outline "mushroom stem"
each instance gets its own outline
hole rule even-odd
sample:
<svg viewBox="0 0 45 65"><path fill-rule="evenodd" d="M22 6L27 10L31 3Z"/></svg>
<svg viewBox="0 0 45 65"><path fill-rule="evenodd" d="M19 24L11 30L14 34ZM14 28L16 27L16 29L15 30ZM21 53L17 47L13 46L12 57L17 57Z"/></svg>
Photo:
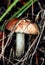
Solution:
<svg viewBox="0 0 45 65"><path fill-rule="evenodd" d="M16 36L16 56L18 57L22 57L20 56L24 54L25 44L25 38L24 40L25 36L23 33L17 33Z"/></svg>

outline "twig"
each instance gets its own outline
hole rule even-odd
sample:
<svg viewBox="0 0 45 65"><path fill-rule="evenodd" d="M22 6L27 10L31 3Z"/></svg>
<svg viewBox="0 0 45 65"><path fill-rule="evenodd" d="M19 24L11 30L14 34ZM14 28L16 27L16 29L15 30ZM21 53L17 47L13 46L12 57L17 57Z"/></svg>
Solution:
<svg viewBox="0 0 45 65"><path fill-rule="evenodd" d="M4 48L4 42L5 44L4 39L5 32L3 32L3 36L2 45L2 52L0 53L3 53ZM3 64L5 65L4 60L4 56L3 59ZM5 54L3 54L3 55L4 55Z"/></svg>
<svg viewBox="0 0 45 65"><path fill-rule="evenodd" d="M31 45L28 49L27 54L26 52L25 57L27 56L30 50L36 42L39 36L39 34L35 39Z"/></svg>
<svg viewBox="0 0 45 65"><path fill-rule="evenodd" d="M42 50L41 48L37 49L42 53L45 54L45 50Z"/></svg>
<svg viewBox="0 0 45 65"><path fill-rule="evenodd" d="M36 52L36 65L38 65L38 54Z"/></svg>
<svg viewBox="0 0 45 65"><path fill-rule="evenodd" d="M38 0L38 4L41 10L43 11L43 9L39 1Z"/></svg>
<svg viewBox="0 0 45 65"><path fill-rule="evenodd" d="M0 56L7 60L8 61L13 65L13 62L12 62L1 54L0 55Z"/></svg>
<svg viewBox="0 0 45 65"><path fill-rule="evenodd" d="M12 47L10 51L9 59L10 61L11 59L11 57L13 49ZM7 64L9 65L9 60L8 62Z"/></svg>
<svg viewBox="0 0 45 65"><path fill-rule="evenodd" d="M42 36L43 31L44 31L45 24L44 22L43 27L41 33L36 46L31 58L30 63L31 65L33 57L36 52L37 49L41 38Z"/></svg>
<svg viewBox="0 0 45 65"><path fill-rule="evenodd" d="M45 64L44 63L44 58L40 58L41 62L42 61L41 65Z"/></svg>
<svg viewBox="0 0 45 65"><path fill-rule="evenodd" d="M5 35L3 31L3 33L2 44L2 52L3 54L4 43L4 35Z"/></svg>
<svg viewBox="0 0 45 65"><path fill-rule="evenodd" d="M10 6L11 2L11 0L8 0L7 8Z"/></svg>
<svg viewBox="0 0 45 65"><path fill-rule="evenodd" d="M33 14L34 16L34 5L32 1L32 16ZM32 21L33 19L33 15L32 17Z"/></svg>

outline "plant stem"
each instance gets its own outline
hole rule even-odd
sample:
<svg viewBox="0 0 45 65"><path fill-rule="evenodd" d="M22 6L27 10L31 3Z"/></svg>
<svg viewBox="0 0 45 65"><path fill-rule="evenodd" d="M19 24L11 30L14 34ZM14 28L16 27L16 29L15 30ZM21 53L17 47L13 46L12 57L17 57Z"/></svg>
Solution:
<svg viewBox="0 0 45 65"><path fill-rule="evenodd" d="M14 0L14 1L4 13L0 18L0 23L2 20L9 12L16 4L19 0Z"/></svg>
<svg viewBox="0 0 45 65"><path fill-rule="evenodd" d="M22 8L16 12L14 14L9 20L15 17L19 17L29 8L32 4L32 0L30 0L23 6L22 7ZM37 1L38 0L34 0L33 3Z"/></svg>

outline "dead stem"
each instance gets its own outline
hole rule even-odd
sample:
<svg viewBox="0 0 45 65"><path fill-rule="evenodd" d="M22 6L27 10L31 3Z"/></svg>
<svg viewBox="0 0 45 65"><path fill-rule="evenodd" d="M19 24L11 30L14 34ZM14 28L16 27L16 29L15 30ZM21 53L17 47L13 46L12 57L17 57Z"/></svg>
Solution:
<svg viewBox="0 0 45 65"><path fill-rule="evenodd" d="M33 60L34 54L35 54L39 44L40 40L42 36L43 30L44 32L45 23L45 22L44 22L42 30L39 38L36 46L31 58L30 63L31 65L32 62L32 58Z"/></svg>
<svg viewBox="0 0 45 65"><path fill-rule="evenodd" d="M34 5L32 1L32 16L33 14L34 16ZM32 21L33 19L33 15L32 17Z"/></svg>
<svg viewBox="0 0 45 65"><path fill-rule="evenodd" d="M36 65L38 65L38 54L36 52Z"/></svg>
<svg viewBox="0 0 45 65"><path fill-rule="evenodd" d="M4 56L3 50L4 50L4 45L5 41L4 43L5 32L3 32L3 36L2 40L3 38L2 43L2 50L1 55L3 52L3 56ZM4 58L4 57L3 58L3 65L5 65Z"/></svg>
<svg viewBox="0 0 45 65"><path fill-rule="evenodd" d="M40 58L41 62L42 61L41 65L45 64L44 63L44 58Z"/></svg>
<svg viewBox="0 0 45 65"><path fill-rule="evenodd" d="M11 2L11 0L8 0L7 7L8 8L10 6Z"/></svg>
<svg viewBox="0 0 45 65"><path fill-rule="evenodd" d="M2 52L0 53L3 53L4 47L4 35L5 35L3 31L3 33L2 44Z"/></svg>
<svg viewBox="0 0 45 65"><path fill-rule="evenodd" d="M13 48L11 48L9 58L10 61L11 59ZM7 64L9 65L9 61Z"/></svg>
<svg viewBox="0 0 45 65"><path fill-rule="evenodd" d="M43 9L40 2L38 0L38 4L41 10L43 11Z"/></svg>
<svg viewBox="0 0 45 65"><path fill-rule="evenodd" d="M1 54L0 55L0 56L7 60L8 61L13 65L13 62L12 62Z"/></svg>

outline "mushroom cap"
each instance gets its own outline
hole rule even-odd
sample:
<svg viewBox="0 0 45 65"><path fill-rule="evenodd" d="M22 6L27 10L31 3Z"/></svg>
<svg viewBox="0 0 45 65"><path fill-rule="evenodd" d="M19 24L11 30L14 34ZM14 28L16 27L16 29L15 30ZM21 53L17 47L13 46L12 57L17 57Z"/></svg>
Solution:
<svg viewBox="0 0 45 65"><path fill-rule="evenodd" d="M17 18L14 19L8 22L7 26L6 24L6 29L10 30L11 31L13 27L17 22L19 20L19 24L16 26L15 31L15 32L28 34L38 34L39 33L39 29L37 25L36 24L31 22L30 20L26 19L22 19L20 20Z"/></svg>
<svg viewBox="0 0 45 65"><path fill-rule="evenodd" d="M20 18L15 18L11 20L7 23L6 28L7 29L11 31L13 27L17 22L19 19Z"/></svg>

